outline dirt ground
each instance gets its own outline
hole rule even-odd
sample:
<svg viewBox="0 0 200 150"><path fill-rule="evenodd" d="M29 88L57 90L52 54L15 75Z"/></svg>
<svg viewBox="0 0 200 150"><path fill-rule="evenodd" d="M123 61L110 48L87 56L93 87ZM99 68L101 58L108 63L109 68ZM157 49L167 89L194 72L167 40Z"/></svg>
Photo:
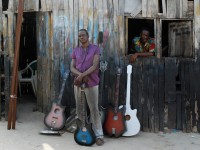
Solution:
<svg viewBox="0 0 200 150"><path fill-rule="evenodd" d="M31 101L26 101L26 99L18 99L18 106L17 104L18 110L17 115L16 130L7 130L7 122L3 118L0 122L0 150L67 150L65 149L72 150L80 150L80 149L84 150L88 149L111 150L156 150L199 150L200 146L200 133L186 133L178 132L175 130L170 133L152 133L140 132L137 136L131 137L121 137L117 138L111 137L105 137L105 144L102 146L97 146L95 143L92 147L81 146L75 143L73 136L73 133L68 132L64 132L61 136L49 135L42 135L38 133L45 128L43 121L44 117L43 113L37 111L33 111L36 107L35 102Z"/></svg>

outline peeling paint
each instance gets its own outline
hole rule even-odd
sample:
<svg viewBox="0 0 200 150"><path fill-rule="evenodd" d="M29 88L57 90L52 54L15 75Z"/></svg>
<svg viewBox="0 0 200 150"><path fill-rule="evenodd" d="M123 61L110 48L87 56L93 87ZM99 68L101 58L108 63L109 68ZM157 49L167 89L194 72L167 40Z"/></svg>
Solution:
<svg viewBox="0 0 200 150"><path fill-rule="evenodd" d="M198 6L195 6L195 12L196 16L200 16L200 5L196 5Z"/></svg>

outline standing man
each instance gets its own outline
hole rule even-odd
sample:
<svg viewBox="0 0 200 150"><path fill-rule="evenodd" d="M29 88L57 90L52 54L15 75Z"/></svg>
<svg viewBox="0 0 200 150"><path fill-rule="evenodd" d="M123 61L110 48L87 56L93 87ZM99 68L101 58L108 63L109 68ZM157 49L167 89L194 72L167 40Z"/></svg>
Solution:
<svg viewBox="0 0 200 150"><path fill-rule="evenodd" d="M132 44L130 52L131 54L129 58L130 63L133 63L136 59L138 57L154 56L155 54L155 45L154 38L149 37L150 33L150 32L147 28L143 28L141 31L140 36L138 37L134 37L133 41L132 39Z"/></svg>
<svg viewBox="0 0 200 150"><path fill-rule="evenodd" d="M93 130L96 136L96 143L99 147L100 146L104 144L103 135L103 133L101 121L98 106L98 97L99 91L98 93L99 83L99 69L100 53L100 49L97 45L93 45L89 43L89 35L87 30L85 29L80 29L78 33L78 38L81 45L78 47L74 48L71 57L72 59L70 68L72 73L76 76L74 82L74 91L76 102L76 112L79 119L82 120L81 110L83 110L81 106L81 89L80 85L84 82L86 85L85 92L87 104L88 104L90 112L90 117L92 125Z"/></svg>

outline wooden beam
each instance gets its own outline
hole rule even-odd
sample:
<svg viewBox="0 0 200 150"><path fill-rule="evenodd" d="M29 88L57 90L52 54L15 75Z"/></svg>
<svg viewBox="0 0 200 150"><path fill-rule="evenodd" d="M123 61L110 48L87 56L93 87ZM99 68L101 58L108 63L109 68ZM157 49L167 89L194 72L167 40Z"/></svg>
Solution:
<svg viewBox="0 0 200 150"><path fill-rule="evenodd" d="M11 92L9 106L8 123L7 129L15 129L16 117L16 110L17 98L18 80L18 76L17 71L18 73L19 54L20 39L21 33L21 29L23 14L23 7L24 1L22 0L19 1L18 11L17 24L15 36L15 48L14 63L12 73L12 77Z"/></svg>
<svg viewBox="0 0 200 150"><path fill-rule="evenodd" d="M167 12L166 4L166 0L162 0L162 4L163 16L167 17L166 16Z"/></svg>
<svg viewBox="0 0 200 150"><path fill-rule="evenodd" d="M176 11L177 7L176 9L177 4L175 3L178 1L174 0L167 0L167 17L170 18L176 18Z"/></svg>

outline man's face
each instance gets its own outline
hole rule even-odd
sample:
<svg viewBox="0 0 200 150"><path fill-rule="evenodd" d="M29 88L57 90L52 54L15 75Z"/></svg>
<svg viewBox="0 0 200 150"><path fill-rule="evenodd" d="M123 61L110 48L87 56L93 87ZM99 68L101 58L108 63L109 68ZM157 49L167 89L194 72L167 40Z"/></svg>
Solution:
<svg viewBox="0 0 200 150"><path fill-rule="evenodd" d="M142 43L146 43L148 41L149 37L149 31L144 30L142 31L140 37L141 35L141 39L140 39Z"/></svg>
<svg viewBox="0 0 200 150"><path fill-rule="evenodd" d="M80 42L83 44L88 42L88 38L89 38L85 31L79 31L78 37Z"/></svg>

